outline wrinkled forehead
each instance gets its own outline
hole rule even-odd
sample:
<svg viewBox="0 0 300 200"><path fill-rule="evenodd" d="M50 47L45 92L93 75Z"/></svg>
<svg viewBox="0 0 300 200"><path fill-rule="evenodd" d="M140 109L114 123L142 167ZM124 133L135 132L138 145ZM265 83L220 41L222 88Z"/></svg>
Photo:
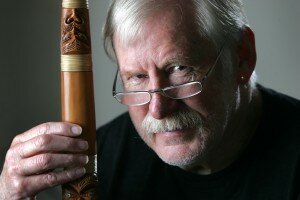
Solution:
<svg viewBox="0 0 300 200"><path fill-rule="evenodd" d="M159 26L166 31L170 32L173 40L176 41L178 36L184 36L189 35L189 39L193 34L194 38L198 32L193 13L195 13L193 10L194 8L191 3L186 3L190 0L184 0L186 1L185 5L182 0L158 0L154 1L150 0L143 3L134 3L120 6L118 12L115 13L114 18L114 23L116 27L113 40L115 41L117 40L125 45L129 45L136 42L141 40L150 32L154 31L154 26ZM126 11L122 11L122 9L126 9ZM138 2L144 2L142 1L135 1Z"/></svg>

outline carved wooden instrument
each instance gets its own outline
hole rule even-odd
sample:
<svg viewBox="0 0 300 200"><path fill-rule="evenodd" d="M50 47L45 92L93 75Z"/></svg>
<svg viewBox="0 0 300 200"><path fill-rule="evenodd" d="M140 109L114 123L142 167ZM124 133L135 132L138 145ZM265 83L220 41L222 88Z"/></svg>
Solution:
<svg viewBox="0 0 300 200"><path fill-rule="evenodd" d="M81 138L89 142L89 150L85 153L89 155L89 162L86 167L87 172L84 177L72 182L62 185L62 199L66 200L97 199L96 191L97 179L97 169L96 165L97 161L96 152L96 137L94 99L91 47L88 4L88 0L63 0L62 5L61 32L61 95L62 117L62 121L74 123L80 125L83 129Z"/></svg>

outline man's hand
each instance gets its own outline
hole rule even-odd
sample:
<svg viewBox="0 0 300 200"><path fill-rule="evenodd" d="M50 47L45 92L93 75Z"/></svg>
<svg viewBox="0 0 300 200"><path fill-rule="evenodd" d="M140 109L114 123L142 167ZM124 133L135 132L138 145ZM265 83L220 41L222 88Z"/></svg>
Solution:
<svg viewBox="0 0 300 200"><path fill-rule="evenodd" d="M67 123L52 123L46 123L33 128L26 132L15 137L6 155L6 158L0 178L0 199L7 199L11 200L28 198L33 196L45 189L51 187L71 181L85 175L85 170L83 166L88 162L88 157L80 153L88 149L88 143L83 140L75 138L77 136L81 134L82 129L78 125ZM58 168L67 168L66 170L60 171L52 171Z"/></svg>

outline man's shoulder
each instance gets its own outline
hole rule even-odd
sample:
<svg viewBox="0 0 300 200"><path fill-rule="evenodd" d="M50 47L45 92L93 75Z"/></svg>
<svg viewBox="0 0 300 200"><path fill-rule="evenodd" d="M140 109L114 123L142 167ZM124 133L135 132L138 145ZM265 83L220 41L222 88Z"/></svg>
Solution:
<svg viewBox="0 0 300 200"><path fill-rule="evenodd" d="M278 149L283 152L285 148L285 150L289 150L291 154L295 154L300 155L300 146L299 148L300 140L300 101L297 99L270 89L260 86L259 85L259 89L262 96L263 106L263 113L261 123L260 130L265 136L265 142L272 141L273 144L277 144Z"/></svg>
<svg viewBox="0 0 300 200"><path fill-rule="evenodd" d="M286 110L289 111L293 110L295 112L299 112L300 110L300 100L282 93L269 88L267 88L261 85L258 85L257 87L260 92L262 96L263 101L263 105L266 107L275 106L276 109L280 109L282 111Z"/></svg>
<svg viewBox="0 0 300 200"><path fill-rule="evenodd" d="M300 151L300 122L300 101L294 98L271 89L266 88L262 86L258 86L262 99L262 113L261 120L256 133L244 156L240 161L252 176L246 179L249 184L249 188L246 189L254 190L261 194L269 196L270 199L276 198L283 199L281 195L290 196L298 194L300 184L299 173L300 165L299 161ZM266 190L267 187L269 191Z"/></svg>
<svg viewBox="0 0 300 200"><path fill-rule="evenodd" d="M285 122L289 122L298 121L300 118L300 100L282 93L276 91L268 88L266 88L258 84L258 88L261 94L263 103L263 109L264 113L268 115L268 117L273 119L274 121L279 120L282 122L287 121Z"/></svg>

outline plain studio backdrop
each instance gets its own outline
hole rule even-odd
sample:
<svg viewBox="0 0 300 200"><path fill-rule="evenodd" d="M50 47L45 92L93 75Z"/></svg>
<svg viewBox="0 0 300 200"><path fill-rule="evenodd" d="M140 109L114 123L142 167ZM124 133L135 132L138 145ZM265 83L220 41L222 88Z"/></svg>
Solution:
<svg viewBox="0 0 300 200"><path fill-rule="evenodd" d="M60 36L60 1L48 0L28 0L24 1L16 0L2 1L0 8L1 29L0 34L0 95L0 163L2 167L6 152L14 136L21 133L38 124L49 121L60 121L60 48L59 44ZM251 26L255 32L256 36L258 59L256 69L258 76L258 82L266 86L300 99L299 85L300 81L299 54L300 41L298 37L300 31L299 18L300 0L267 0L263 1L257 0L245 0L245 7ZM97 128L127 109L123 106L118 104L111 95L112 84L116 66L106 56L102 46L101 31L109 1L99 0L90 0L90 10L93 57ZM59 187L44 192L38 196L40 200L60 199Z"/></svg>

